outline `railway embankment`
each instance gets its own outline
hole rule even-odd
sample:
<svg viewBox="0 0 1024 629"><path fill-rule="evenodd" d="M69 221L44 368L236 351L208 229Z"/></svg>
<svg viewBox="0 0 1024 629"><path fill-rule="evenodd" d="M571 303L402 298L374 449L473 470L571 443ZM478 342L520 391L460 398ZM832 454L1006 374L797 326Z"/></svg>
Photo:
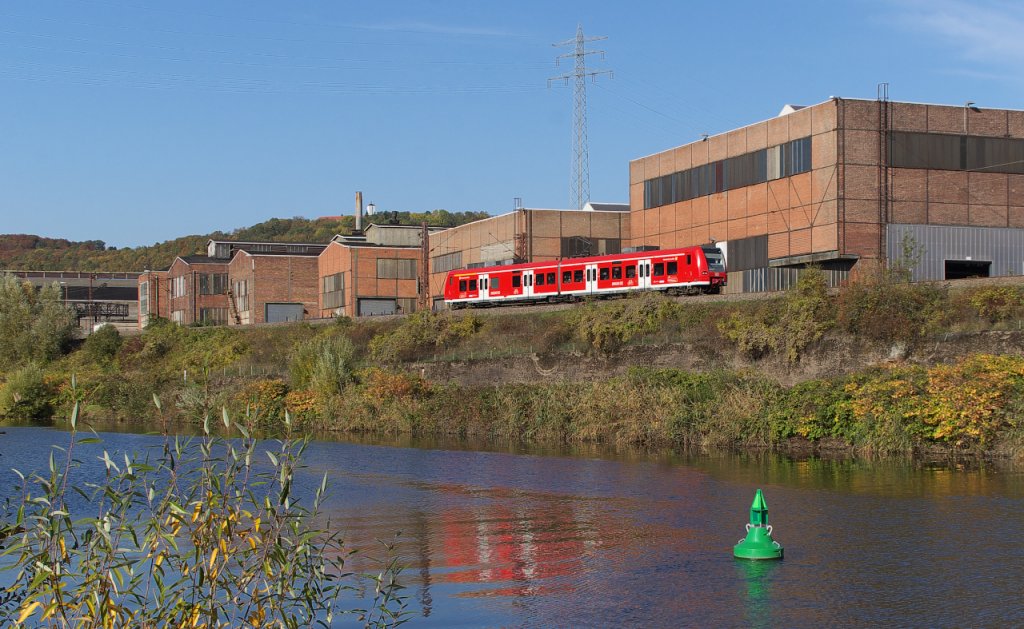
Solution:
<svg viewBox="0 0 1024 629"><path fill-rule="evenodd" d="M790 292L767 296L671 298L653 294L553 308L533 307L360 320L340 319L329 324L256 327L182 327L159 321L140 335L124 338L107 328L55 355L10 358L0 368L0 416L46 421L64 416L78 402L83 422L91 418L150 423L155 412L163 421L199 423L224 409L253 428L279 429L286 411L299 430L448 436L523 442L600 443L633 447L693 446L822 449L905 455L921 451L1011 457L1024 450L1024 289L1014 280L947 285L909 284L890 271L834 292L826 289L821 275L808 272Z"/></svg>

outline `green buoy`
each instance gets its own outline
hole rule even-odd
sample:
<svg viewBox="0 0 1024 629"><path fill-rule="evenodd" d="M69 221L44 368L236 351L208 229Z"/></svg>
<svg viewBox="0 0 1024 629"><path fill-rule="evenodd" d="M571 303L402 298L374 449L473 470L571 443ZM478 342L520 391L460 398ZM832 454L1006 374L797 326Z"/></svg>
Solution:
<svg viewBox="0 0 1024 629"><path fill-rule="evenodd" d="M783 547L772 538L772 528L768 523L768 509L761 490L757 489L750 511L750 522L746 527L747 532L746 537L738 542L734 547L734 557L744 559L783 559Z"/></svg>

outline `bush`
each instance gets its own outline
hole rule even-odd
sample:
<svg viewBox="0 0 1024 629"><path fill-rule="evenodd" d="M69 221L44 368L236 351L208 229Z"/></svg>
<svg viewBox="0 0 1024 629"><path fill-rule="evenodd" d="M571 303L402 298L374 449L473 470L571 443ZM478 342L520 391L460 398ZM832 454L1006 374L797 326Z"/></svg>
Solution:
<svg viewBox="0 0 1024 629"><path fill-rule="evenodd" d="M903 279L903 275L883 269L869 274L858 281L852 282L840 291L838 302L838 323L842 329L867 339L882 342L912 342L936 331L943 322L948 301L947 290L936 285L927 283L911 284Z"/></svg>
<svg viewBox="0 0 1024 629"><path fill-rule="evenodd" d="M615 353L636 337L656 333L666 322L677 320L681 309L675 302L658 293L646 292L630 296L624 300L607 303L592 302L573 310L568 317L577 338L600 353Z"/></svg>
<svg viewBox="0 0 1024 629"><path fill-rule="evenodd" d="M354 379L355 359L355 347L345 335L335 333L329 335L316 337L301 343L293 350L289 365L291 384L294 389L311 389L323 396L337 395Z"/></svg>
<svg viewBox="0 0 1024 629"><path fill-rule="evenodd" d="M115 357L122 344L122 337L115 327L109 325L105 325L100 328L88 336L83 344L82 349L86 356L91 360L100 363L108 363Z"/></svg>
<svg viewBox="0 0 1024 629"><path fill-rule="evenodd" d="M781 302L769 302L756 307L734 312L719 324L719 329L723 336L737 345L738 349L750 358L757 359L781 350L789 363L797 363L807 348L817 342L834 324L834 307L828 295L827 282L821 270L815 267L810 267L801 271L796 285L788 291Z"/></svg>
<svg viewBox="0 0 1024 629"><path fill-rule="evenodd" d="M978 316L993 324L1004 321L1021 318L1024 313L1024 297L1019 288L1008 286L998 286L979 289L971 293L968 297L968 302Z"/></svg>
<svg viewBox="0 0 1024 629"><path fill-rule="evenodd" d="M60 355L72 337L75 326L75 319L71 311L63 305L60 288L55 282L37 292L30 283L21 283L14 275L0 274L0 348L0 370L12 369L32 361L42 364Z"/></svg>
<svg viewBox="0 0 1024 629"><path fill-rule="evenodd" d="M381 362L390 363L413 360L422 357L428 352L453 346L475 334L481 326L479 318L472 314L457 316L446 313L437 314L425 309L408 316L399 327L392 331L380 333L371 339L368 346L371 357Z"/></svg>
<svg viewBox="0 0 1024 629"><path fill-rule="evenodd" d="M52 415L56 391L45 381L42 370L36 364L29 364L11 373L6 382L0 385L0 416L15 419L49 419Z"/></svg>

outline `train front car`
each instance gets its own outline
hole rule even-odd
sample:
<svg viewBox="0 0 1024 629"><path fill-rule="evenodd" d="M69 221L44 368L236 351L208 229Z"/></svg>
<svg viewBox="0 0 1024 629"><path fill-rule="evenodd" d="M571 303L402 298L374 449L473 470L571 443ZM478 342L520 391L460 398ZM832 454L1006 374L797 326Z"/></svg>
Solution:
<svg viewBox="0 0 1024 629"><path fill-rule="evenodd" d="M719 293L723 287L727 286L727 273L725 256L720 248L712 246L701 246L700 250L704 259L700 271L703 280L706 275L709 282L707 289L708 292L715 294Z"/></svg>
<svg viewBox="0 0 1024 629"><path fill-rule="evenodd" d="M479 274L473 271L461 270L453 270L448 273L444 288L444 299L449 308L457 309L478 303L481 299L481 286L479 286Z"/></svg>

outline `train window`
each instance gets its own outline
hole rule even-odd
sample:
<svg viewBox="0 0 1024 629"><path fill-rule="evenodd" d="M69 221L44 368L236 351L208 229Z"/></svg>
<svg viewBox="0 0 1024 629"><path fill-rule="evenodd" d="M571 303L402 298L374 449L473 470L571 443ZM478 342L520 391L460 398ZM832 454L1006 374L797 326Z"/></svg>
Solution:
<svg viewBox="0 0 1024 629"><path fill-rule="evenodd" d="M636 277L636 267L631 265L625 268L625 276L627 279Z"/></svg>
<svg viewBox="0 0 1024 629"><path fill-rule="evenodd" d="M689 265L687 266L692 265L692 258L691 254L687 254L686 257L686 264Z"/></svg>
<svg viewBox="0 0 1024 629"><path fill-rule="evenodd" d="M606 267L600 269L599 273L600 273L599 279L602 280L608 280L609 278L609 269Z"/></svg>
<svg viewBox="0 0 1024 629"><path fill-rule="evenodd" d="M465 292L467 289L467 284L466 280L459 280L459 291Z"/></svg>
<svg viewBox="0 0 1024 629"><path fill-rule="evenodd" d="M573 281L577 283L583 282L584 280L583 270L575 270L573 273Z"/></svg>
<svg viewBox="0 0 1024 629"><path fill-rule="evenodd" d="M670 275L676 275L678 272L678 263L675 261L671 261L667 263L667 273Z"/></svg>
<svg viewBox="0 0 1024 629"><path fill-rule="evenodd" d="M521 276L519 275L513 275L512 278L512 287L515 288L519 288L521 285Z"/></svg>
<svg viewBox="0 0 1024 629"><path fill-rule="evenodd" d="M551 285L555 284L556 280L556 273L554 272L548 272L546 275L548 284Z"/></svg>
<svg viewBox="0 0 1024 629"><path fill-rule="evenodd" d="M664 276L664 263L655 263L653 269L653 276Z"/></svg>
<svg viewBox="0 0 1024 629"><path fill-rule="evenodd" d="M615 266L611 268L612 275L612 279L622 279L622 266Z"/></svg>
<svg viewBox="0 0 1024 629"><path fill-rule="evenodd" d="M563 284L567 284L572 282L572 272L570 271L564 271L562 274L562 282Z"/></svg>
<svg viewBox="0 0 1024 629"><path fill-rule="evenodd" d="M498 277L494 278L491 278L490 285L491 290L498 291L500 286L500 281Z"/></svg>
<svg viewBox="0 0 1024 629"><path fill-rule="evenodd" d="M476 291L477 289L477 281L476 279L472 279L470 280L469 281L469 291Z"/></svg>
<svg viewBox="0 0 1024 629"><path fill-rule="evenodd" d="M545 277L543 273L536 275L536 285L541 286L545 284Z"/></svg>
<svg viewBox="0 0 1024 629"><path fill-rule="evenodd" d="M448 277L448 285L451 286L453 282L454 277Z"/></svg>

